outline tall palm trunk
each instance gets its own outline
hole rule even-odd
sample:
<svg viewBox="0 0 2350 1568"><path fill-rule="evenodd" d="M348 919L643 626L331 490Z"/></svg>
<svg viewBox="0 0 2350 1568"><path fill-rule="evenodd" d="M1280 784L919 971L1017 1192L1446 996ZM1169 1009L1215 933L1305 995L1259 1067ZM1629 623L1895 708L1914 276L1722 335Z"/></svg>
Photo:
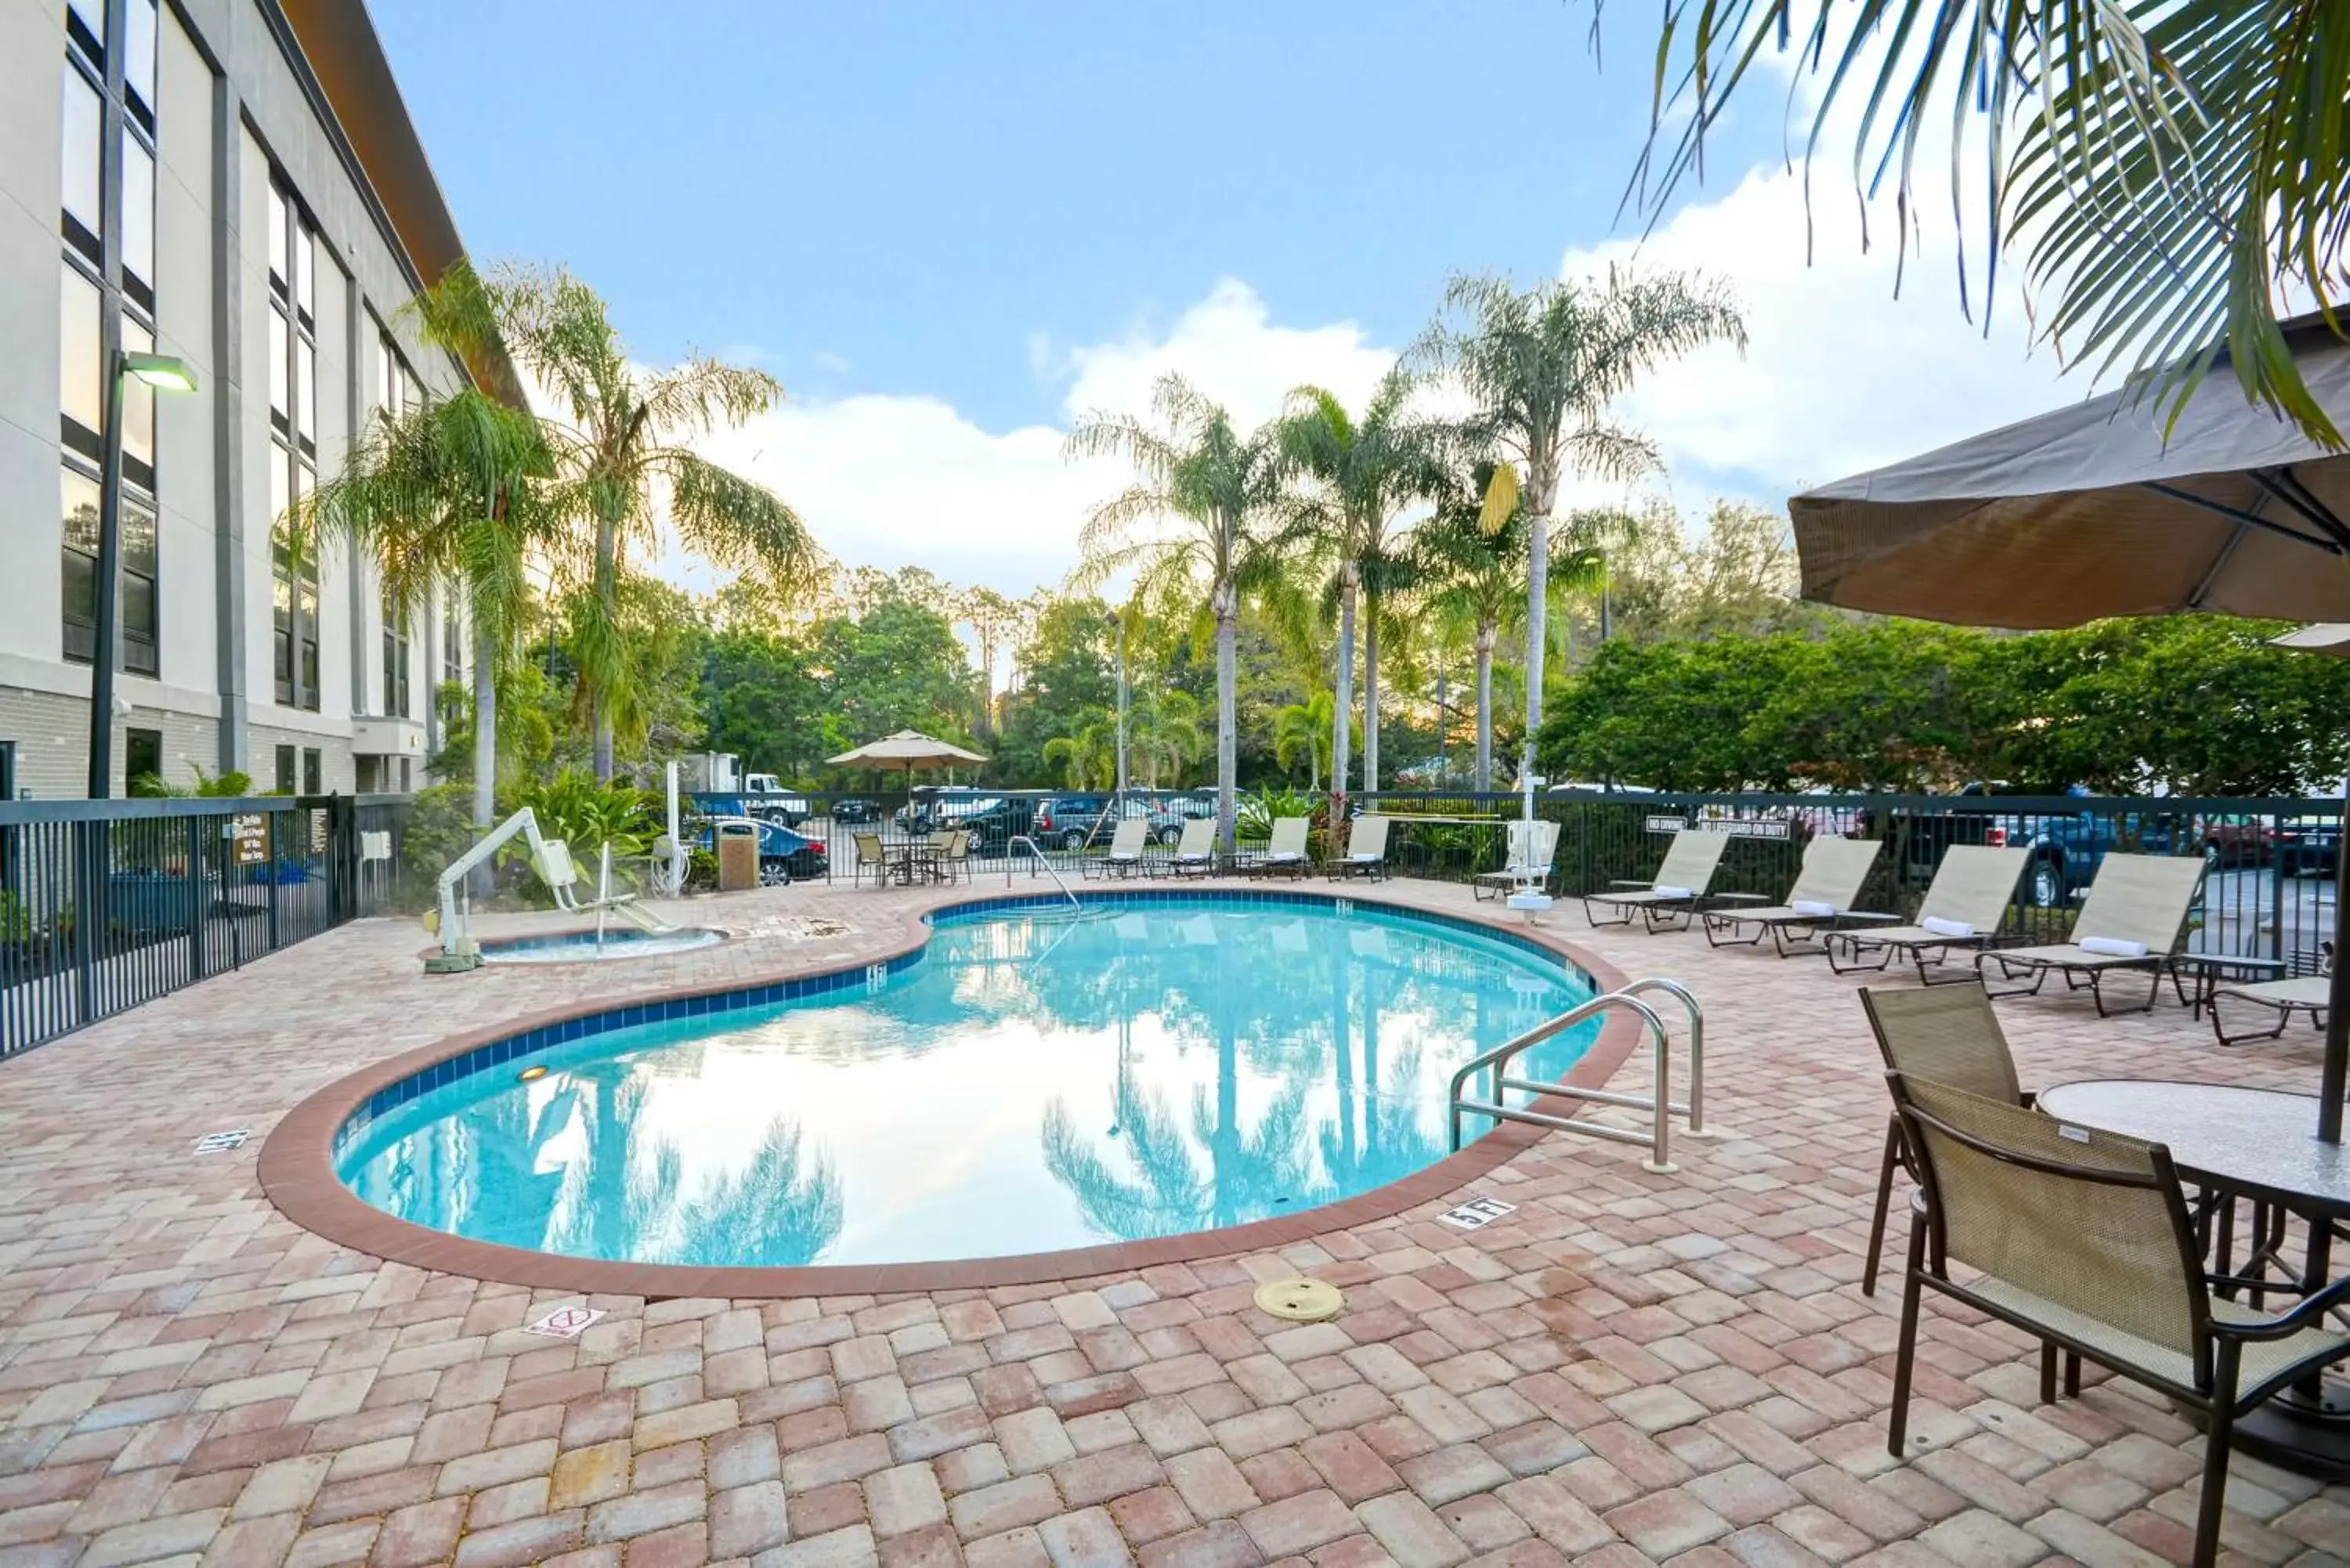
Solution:
<svg viewBox="0 0 2350 1568"><path fill-rule="evenodd" d="M473 823L478 834L486 834L494 824L497 745L496 639L485 616L475 613L473 619L473 673L474 699ZM475 868L472 878L475 896L486 898L492 892L491 867L485 864Z"/></svg>
<svg viewBox="0 0 2350 1568"><path fill-rule="evenodd" d="M1440 663L1436 673L1436 708L1438 758L1438 780L1440 784L1448 782L1449 766L1450 712L1448 701L1450 691L1448 672Z"/></svg>
<svg viewBox="0 0 2350 1568"><path fill-rule="evenodd" d="M1363 757L1363 787L1367 794L1379 789L1379 722L1378 670L1378 603L1375 597L1367 603L1364 629L1364 682L1365 742Z"/></svg>
<svg viewBox="0 0 2350 1568"><path fill-rule="evenodd" d="M1228 578L1216 584L1211 603L1216 623L1218 823L1217 836L1222 854L1229 857L1234 851L1235 791L1237 763L1236 683L1236 646L1238 596L1236 585Z"/></svg>
<svg viewBox="0 0 2350 1568"><path fill-rule="evenodd" d="M1476 791L1482 794L1492 790L1492 662L1498 630L1492 620L1481 620L1475 635L1477 720L1473 779Z"/></svg>
<svg viewBox="0 0 2350 1568"><path fill-rule="evenodd" d="M1339 601L1339 626L1334 702L1331 791L1337 795L1345 793L1349 763L1356 621L1360 568L1350 559L1340 567Z"/></svg>
<svg viewBox="0 0 2350 1568"><path fill-rule="evenodd" d="M607 511L600 509L597 521L596 594L605 623L605 635L608 639L617 604L616 523ZM606 671L595 675L592 707L593 723L593 763L597 779L608 783L614 774L614 723L612 700Z"/></svg>
<svg viewBox="0 0 2350 1568"><path fill-rule="evenodd" d="M1523 744L1522 782L1533 776L1543 707L1546 626L1548 559L1548 526L1558 479L1556 454L1544 447L1528 452L1530 503L1528 508L1529 565L1526 680L1526 733Z"/></svg>

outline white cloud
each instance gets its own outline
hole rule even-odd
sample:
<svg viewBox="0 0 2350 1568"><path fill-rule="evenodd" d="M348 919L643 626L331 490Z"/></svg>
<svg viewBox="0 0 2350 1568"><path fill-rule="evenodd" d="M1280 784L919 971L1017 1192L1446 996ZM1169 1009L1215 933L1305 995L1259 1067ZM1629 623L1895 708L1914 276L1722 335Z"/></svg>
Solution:
<svg viewBox="0 0 2350 1568"><path fill-rule="evenodd" d="M918 565L959 584L991 586L1014 596L1061 581L1077 562L1076 535L1088 509L1128 483L1129 474L1115 462L1065 462L1061 445L1069 422L1091 412L1147 414L1153 383L1167 371L1179 371L1247 424L1272 415L1288 390L1303 381L1324 384L1351 401L1361 400L1396 357L1348 322L1300 329L1274 324L1262 299L1245 285L1227 279L1164 328L1140 323L1115 340L1059 350L1039 337L1028 346L1031 366L1046 380L1066 380L1058 423L990 432L936 398L876 395L794 400L742 428L698 441L707 455L773 487L806 517L824 547L844 563L885 567ZM719 579L711 568L671 547L660 563L663 575L690 588L709 588Z"/></svg>

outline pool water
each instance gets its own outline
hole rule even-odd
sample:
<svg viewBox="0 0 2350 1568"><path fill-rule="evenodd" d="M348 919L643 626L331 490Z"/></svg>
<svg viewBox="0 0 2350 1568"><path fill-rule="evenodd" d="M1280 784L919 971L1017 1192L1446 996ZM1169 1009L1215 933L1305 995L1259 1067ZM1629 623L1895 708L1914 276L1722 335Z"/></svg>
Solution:
<svg viewBox="0 0 2350 1568"><path fill-rule="evenodd" d="M724 932L705 929L651 930L629 926L607 928L600 935L593 929L481 941L481 955L484 963L516 963L609 961L680 952L713 945L724 940Z"/></svg>
<svg viewBox="0 0 2350 1568"><path fill-rule="evenodd" d="M1549 956L1465 927L1360 907L1247 904L1202 898L1132 900L1078 921L1004 910L942 917L921 960L873 984L712 1016L632 1025L532 1054L548 1072L526 1083L511 1063L436 1087L375 1118L339 1155L338 1174L366 1201L408 1220L482 1241L584 1257L720 1266L914 1262L1023 1253L1199 1231L1291 1213L1388 1184L1449 1153L1445 1090L1460 1064L1590 995L1589 983ZM1596 1036L1596 1020L1522 1057L1528 1076L1562 1074Z"/></svg>

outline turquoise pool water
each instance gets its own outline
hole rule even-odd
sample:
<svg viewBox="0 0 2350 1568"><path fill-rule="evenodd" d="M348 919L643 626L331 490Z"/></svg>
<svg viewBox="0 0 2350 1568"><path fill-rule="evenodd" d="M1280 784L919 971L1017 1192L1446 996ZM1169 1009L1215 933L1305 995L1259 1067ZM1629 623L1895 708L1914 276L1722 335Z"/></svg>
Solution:
<svg viewBox="0 0 2350 1568"><path fill-rule="evenodd" d="M1155 898L1115 901L1079 921L1001 909L942 918L920 960L876 981L789 1002L615 1029L471 1074L381 1111L344 1142L338 1172L363 1199L411 1222L490 1242L601 1259L713 1265L897 1262L1022 1253L1211 1229L1294 1212L1385 1185L1449 1153L1444 1104L1449 1075L1462 1062L1589 995L1587 981L1547 955L1464 927L1357 906ZM1537 1076L1564 1072L1596 1035L1596 1020L1523 1058Z"/></svg>
<svg viewBox="0 0 2350 1568"><path fill-rule="evenodd" d="M515 938L485 940L480 943L482 958L487 963L515 963L610 961L682 951L718 944L725 939L723 930L692 928L652 931L630 926L608 926L601 933L590 929Z"/></svg>

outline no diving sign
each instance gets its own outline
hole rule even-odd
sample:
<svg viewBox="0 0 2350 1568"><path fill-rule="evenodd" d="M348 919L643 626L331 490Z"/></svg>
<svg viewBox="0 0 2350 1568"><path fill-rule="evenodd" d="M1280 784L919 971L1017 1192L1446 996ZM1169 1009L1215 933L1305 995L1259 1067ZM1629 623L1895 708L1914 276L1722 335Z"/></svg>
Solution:
<svg viewBox="0 0 2350 1568"><path fill-rule="evenodd" d="M581 1307L569 1307L556 1310L525 1326L524 1332L541 1336L560 1339L575 1338L588 1327L606 1314L604 1310Z"/></svg>

